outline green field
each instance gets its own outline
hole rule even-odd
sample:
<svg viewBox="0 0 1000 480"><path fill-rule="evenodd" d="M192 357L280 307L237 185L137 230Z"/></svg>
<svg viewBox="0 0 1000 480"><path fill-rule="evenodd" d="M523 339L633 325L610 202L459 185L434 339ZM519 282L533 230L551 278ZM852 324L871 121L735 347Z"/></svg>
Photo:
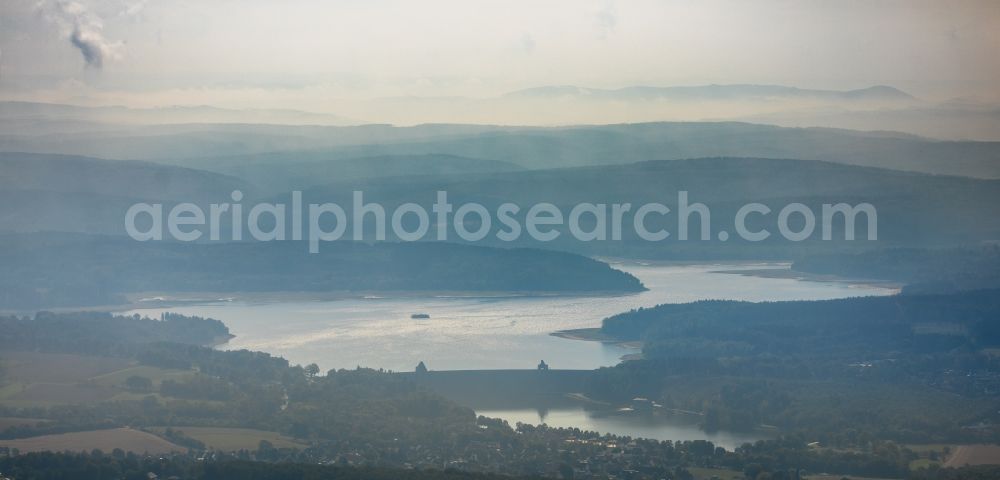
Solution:
<svg viewBox="0 0 1000 480"><path fill-rule="evenodd" d="M157 367L142 365L134 365L118 370L93 377L89 380L102 385L115 386L121 386L125 384L126 379L132 376L139 376L148 378L152 380L154 387L159 387L160 383L165 380L180 380L195 375L195 371L173 370L165 369Z"/></svg>
<svg viewBox="0 0 1000 480"><path fill-rule="evenodd" d="M805 480L841 480L845 479L852 480L899 480L897 479L890 479L869 477L865 477L846 475L809 475L801 477Z"/></svg>
<svg viewBox="0 0 1000 480"><path fill-rule="evenodd" d="M49 421L44 419L30 418L2 417L0 417L0 432L10 427L23 426L31 426L47 422Z"/></svg>
<svg viewBox="0 0 1000 480"><path fill-rule="evenodd" d="M740 479L745 478L743 473L735 470L711 468L700 468L693 467L686 469L692 474L696 480L712 480L717 478L721 480Z"/></svg>
<svg viewBox="0 0 1000 480"><path fill-rule="evenodd" d="M120 358L29 352L5 352L0 357L5 369L4 383L0 385L0 405L15 407L28 407L73 404L89 404L116 399L127 399L146 394L128 391L123 384L131 375L151 378L155 389L165 379L179 380L197 373L189 370L175 370L139 365L132 361Z"/></svg>
<svg viewBox="0 0 1000 480"><path fill-rule="evenodd" d="M910 462L909 467L912 470L927 469L936 466L941 466L942 462L925 458L921 458Z"/></svg>
<svg viewBox="0 0 1000 480"><path fill-rule="evenodd" d="M952 451L956 449L958 445L946 444L906 444L905 447L919 454L929 454L933 452L943 455L946 451Z"/></svg>
<svg viewBox="0 0 1000 480"><path fill-rule="evenodd" d="M184 435L203 442L208 448L225 451L235 451L243 449L256 450L261 440L265 440L271 443L275 448L304 448L308 444L275 432L244 428L210 427L185 427L171 427L174 431L181 431ZM146 430L159 434L163 434L167 427L151 427Z"/></svg>
<svg viewBox="0 0 1000 480"><path fill-rule="evenodd" d="M17 383L75 383L84 381L93 377L116 371L128 367L133 362L123 358L104 357L67 354L27 352L3 352L0 357L5 369L5 380Z"/></svg>
<svg viewBox="0 0 1000 480"><path fill-rule="evenodd" d="M199 374L192 370L167 369L143 365L119 358L28 352L13 352L0 355L5 367L5 383L0 385L0 405L11 407L30 407L94 403L111 400L139 399L151 395L164 400L156 390L164 380L180 380ZM173 444L161 437L167 427L153 427L144 431L125 428L39 436L1 441L0 445L18 448L22 451L61 450L89 450L96 448L108 451L118 448L140 452L161 453L185 449ZM200 427L171 427L187 436L201 441L209 448L226 451L256 450L263 439L278 448L303 448L308 444L274 432L244 428ZM149 377L154 387L152 392L129 391L124 382L131 376ZM36 424L48 420L22 418L0 417L0 431L10 427ZM201 403L217 403L203 399Z"/></svg>

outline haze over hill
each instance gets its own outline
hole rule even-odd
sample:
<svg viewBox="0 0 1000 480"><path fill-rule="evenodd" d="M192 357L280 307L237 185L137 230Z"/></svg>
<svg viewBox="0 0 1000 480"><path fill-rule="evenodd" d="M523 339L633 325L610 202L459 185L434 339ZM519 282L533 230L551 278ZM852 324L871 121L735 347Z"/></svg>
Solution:
<svg viewBox="0 0 1000 480"><path fill-rule="evenodd" d="M130 303L125 294L177 292L210 296L222 292L311 292L358 296L368 292L478 292L536 294L626 293L644 290L641 281L600 261L568 253L526 249L504 249L444 243L380 243L340 242L326 245L322 251L311 255L304 242L243 242L187 244L179 242L136 242L128 237L46 234L0 235L0 259L6 267L0 277L0 309L50 308L60 306L110 305Z"/></svg>
<svg viewBox="0 0 1000 480"><path fill-rule="evenodd" d="M195 123L248 124L256 123L302 125L345 125L362 123L330 114L309 112L287 109L240 109L222 108L206 105L184 105L149 108L131 108L123 106L84 106L31 102L10 101L1 103L3 112L0 117L5 130L18 128L25 132L34 130L48 122L58 121L73 128L104 125L150 125Z"/></svg>
<svg viewBox="0 0 1000 480"><path fill-rule="evenodd" d="M535 87L504 94L503 98L573 98L590 100L641 101L660 100L685 101L720 101L725 100L752 101L809 100L820 102L867 102L871 105L898 105L919 101L916 97L890 86L881 85L848 91L807 89L778 85L716 85L657 87L655 86L632 86L615 89L604 89L588 88L569 85Z"/></svg>
<svg viewBox="0 0 1000 480"><path fill-rule="evenodd" d="M0 152L0 189L7 191L18 190L49 191L63 193L81 193L123 197L146 198L153 200L202 201L227 197L229 191L248 188L247 183L238 178L207 171L141 161L124 162L71 155L14 153Z"/></svg>
<svg viewBox="0 0 1000 480"><path fill-rule="evenodd" d="M532 87L489 97L446 96L442 97L406 96L334 99L326 108L329 114L285 109L230 109L203 105L130 108L119 106L90 107L24 102L3 102L0 124L2 133L36 133L75 130L110 129L114 126L157 125L192 123L205 124L357 125L372 122L411 125L431 123L531 126L656 122L753 121L791 127L827 127L869 130L893 130L940 139L963 140L1000 140L1000 105L956 99L942 101L921 99L892 86L879 85L849 90L825 90L761 84L715 84L686 86L629 86L613 89L566 85Z"/></svg>
<svg viewBox="0 0 1000 480"><path fill-rule="evenodd" d="M669 231L677 233L678 191L688 191L691 202L703 202L711 208L712 232L731 228L737 209L750 202L767 203L772 209L771 217L762 221L772 229L776 212L789 203L804 203L818 213L823 203L872 203L878 210L878 242L836 242L808 241L797 244L772 237L770 241L751 244L737 241L721 242L711 241L677 241L675 236L663 242L641 241L627 228L621 241L579 242L563 230L564 235L544 246L594 254L654 258L688 257L695 258L792 258L797 250L838 248L865 249L880 245L947 245L956 243L990 241L1000 237L1000 224L991 217L993 206L1000 202L1000 181L925 174L803 160L722 157L679 160L659 160L620 165L610 165L485 174L429 176L410 178L382 178L333 184L304 191L305 197L349 205L353 190L365 191L365 200L378 202L387 208L407 202L418 202L430 209L437 191L447 191L452 203L478 202L494 210L501 202L512 202L524 207L543 202L552 203L566 211L583 202L604 204L629 203L635 208L649 202L661 202L672 209L664 222L648 221L649 228L664 226ZM860 221L856 236L865 239L864 221ZM625 224L631 226L632 213L625 213ZM837 225L833 238L844 238ZM696 229L699 221L691 220L692 229ZM468 228L474 230L479 224L474 222ZM754 230L763 223L753 223ZM494 231L503 226L494 224Z"/></svg>
<svg viewBox="0 0 1000 480"><path fill-rule="evenodd" d="M1000 3L996 0L814 2L719 0L376 1L1 0L0 38L0 480L72 478L509 480L523 478L590 480L798 480L802 479L993 480L1000 478L1000 41ZM953 468L967 461L994 465Z"/></svg>
<svg viewBox="0 0 1000 480"><path fill-rule="evenodd" d="M116 128L79 131L56 122L36 133L13 133L0 130L0 151L59 153L117 159L144 159L230 173L251 163L257 169L325 160L340 160L384 156L417 158L427 155L466 157L479 160L467 163L468 169L504 169L498 164L486 165L481 162L506 162L525 168L536 168L627 163L657 159L674 159L719 156L744 156L819 160L913 171L1000 179L1000 142L941 141L893 132L870 132L817 128L791 128L732 122L673 122L555 127L508 127L488 125L444 125L432 124L409 127L371 125L347 127L221 124L121 126ZM426 173L440 172L428 164Z"/></svg>
<svg viewBox="0 0 1000 480"><path fill-rule="evenodd" d="M325 151L283 152L198 159L188 163L208 166L213 170L244 179L258 189L273 192L288 192L325 184L331 181L361 181L369 178L505 172L524 170L521 166L510 162L478 159L445 154L388 155L354 158L338 158L338 154Z"/></svg>
<svg viewBox="0 0 1000 480"><path fill-rule="evenodd" d="M528 170L446 156L388 157L325 162L285 163L269 160L240 167L221 162L237 174L247 174L247 180L203 171L140 162L9 154L0 177L8 181L0 207L0 217L7 219L0 227L7 232L57 231L124 234L125 211L136 202L199 203L205 211L209 202L230 202L229 193L236 188L246 192L245 204L262 200L289 205L290 188L302 189L305 203L334 202L351 211L353 191L364 191L365 202L377 202L389 211L404 203L416 202L430 212L438 191L447 191L451 204L477 202L493 210L503 202L513 202L525 208L546 201L567 211L580 202L611 204L630 203L636 206L652 202L667 204L676 213L678 191L689 191L690 201L706 203L712 210L712 231L731 229L736 210L748 201L769 204L775 213L762 220L773 229L776 212L789 203L801 202L819 212L821 203L872 203L878 210L878 245L931 246L990 241L1000 237L1000 227L991 211L1000 201L1000 184L993 180L915 173L806 160L745 158L710 158L648 161L628 164ZM639 240L632 229L626 229L620 242L579 242L566 233L553 243L532 243L527 237L513 243L596 254L652 258L679 256L695 258L791 258L796 250L842 248L862 249L876 246L870 242L807 242L793 245L776 238L756 244L740 242L652 242ZM77 175L77 169L98 173L109 165L116 166L116 175ZM76 169L39 168L34 161L42 165L71 161ZM395 170L382 172L369 168L383 160ZM664 220L667 230L676 232L676 215ZM185 188L165 193L171 179ZM252 182L264 182L270 175L275 181L257 189ZM865 238L864 222L860 222L857 237ZM227 221L222 223L223 238L229 238ZM510 246L490 235L485 241ZM839 226L833 238L844 238ZM351 238L353 226L348 226L345 235ZM630 226L632 212L623 219ZM494 221L492 231L503 227Z"/></svg>

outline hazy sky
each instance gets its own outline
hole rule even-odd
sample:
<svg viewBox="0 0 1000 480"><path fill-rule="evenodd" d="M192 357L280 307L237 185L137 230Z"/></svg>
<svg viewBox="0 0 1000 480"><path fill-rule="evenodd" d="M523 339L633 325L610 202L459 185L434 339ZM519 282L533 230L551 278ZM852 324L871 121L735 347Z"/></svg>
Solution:
<svg viewBox="0 0 1000 480"><path fill-rule="evenodd" d="M559 84L604 87L722 83L768 83L813 88L850 89L885 83L925 97L996 96L1000 79L1000 1L587 1L443 1L83 0L69 1L3 0L0 9L0 97L92 104L160 105L187 104L322 109L324 99L406 96L490 96L525 87Z"/></svg>

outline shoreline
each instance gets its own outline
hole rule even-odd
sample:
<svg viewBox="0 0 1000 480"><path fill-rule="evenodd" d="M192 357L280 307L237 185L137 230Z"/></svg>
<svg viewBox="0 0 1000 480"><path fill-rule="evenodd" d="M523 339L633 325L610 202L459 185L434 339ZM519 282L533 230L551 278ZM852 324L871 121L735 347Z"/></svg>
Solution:
<svg viewBox="0 0 1000 480"><path fill-rule="evenodd" d="M114 311L195 306L235 302L258 304L278 303L291 301L318 302L346 300L383 300L425 298L490 299L517 298L614 297L636 295L643 292L602 290L598 291L509 291L495 290L473 291L432 291L410 290L380 291L353 291L336 290L328 291L210 292L139 292L127 295L129 302L116 307Z"/></svg>
<svg viewBox="0 0 1000 480"><path fill-rule="evenodd" d="M618 265L648 266L663 265L701 265L711 267L728 267L750 266L759 268L710 270L710 273L738 275L750 277L778 279L786 279L809 282L837 283L846 285L850 288L875 288L889 290L892 295L898 295L906 284L884 280L852 278L826 274L817 274L792 270L792 262L767 262L753 261L717 263L703 263L683 261L644 261L606 258L601 260L613 266ZM559 330L552 332L548 335L569 340L598 342L630 349L639 349L638 353L627 354L620 357L622 361L641 359L643 342L636 340L622 340L603 333L600 327Z"/></svg>
<svg viewBox="0 0 1000 480"><path fill-rule="evenodd" d="M622 297L641 294L649 288L640 290L526 291L487 290L481 291L429 290L356 291L346 290L322 291L241 291L219 292L206 291L188 292L166 291L147 291L122 294L126 302L118 304L48 307L36 307L20 309L0 309L0 314L32 314L42 311L62 312L99 311L116 313L125 311L219 304L230 302L241 302L261 304L295 301L317 302L356 299L373 300L419 298L495 299L512 298ZM719 267L710 273L731 274L763 278L786 279L813 282L841 283L851 286L886 289L895 294L901 293L904 283L871 279L852 278L796 271L791 269L792 262L741 260L724 261L670 260L641 260L612 257L592 257L615 267L698 266ZM565 332L552 332L555 336L580 340L595 340L592 338L575 338ZM606 338L606 343L620 343ZM741 266L758 267L742 269Z"/></svg>
<svg viewBox="0 0 1000 480"><path fill-rule="evenodd" d="M279 303L292 301L317 302L347 300L381 300L425 298L492 299L515 298L568 298L621 297L641 294L645 291L627 291L607 290L585 291L439 291L404 290L388 291L336 291L279 291L257 292L250 291L224 292L138 292L123 294L127 302L118 304L48 307L39 307L20 309L0 309L0 314L32 314L42 311L60 313L93 311L119 313L124 311L210 305L234 302L243 302L253 304Z"/></svg>
<svg viewBox="0 0 1000 480"><path fill-rule="evenodd" d="M603 333L600 327L595 327L591 328L586 328L559 330L548 334L551 336L571 340L599 342L624 348L641 350L643 343L637 340L621 340ZM641 358L641 353L633 353L622 356L622 360L628 360Z"/></svg>
<svg viewBox="0 0 1000 480"><path fill-rule="evenodd" d="M789 268L766 268L739 270L716 270L711 273L730 274L762 278L785 279L812 282L839 283L854 287L877 288L891 290L896 294L900 293L905 284L887 280L845 277L831 274L820 274L793 270L789 264Z"/></svg>

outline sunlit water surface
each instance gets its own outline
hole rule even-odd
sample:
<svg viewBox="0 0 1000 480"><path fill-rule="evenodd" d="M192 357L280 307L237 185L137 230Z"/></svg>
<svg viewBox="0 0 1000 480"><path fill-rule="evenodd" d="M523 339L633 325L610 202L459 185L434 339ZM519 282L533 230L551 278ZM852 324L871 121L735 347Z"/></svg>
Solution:
<svg viewBox="0 0 1000 480"><path fill-rule="evenodd" d="M544 423L551 427L578 428L582 430L641 438L678 441L707 440L717 445L731 450L745 443L751 443L774 436L775 432L762 431L748 432L732 432L724 431L706 432L700 429L698 425L700 418L696 416L664 416L596 415L586 411L581 407L575 408L555 408L541 411L533 409L477 409L476 414L494 418L503 418L513 427L517 422L536 425Z"/></svg>
<svg viewBox="0 0 1000 480"><path fill-rule="evenodd" d="M241 300L134 310L130 312L157 317L163 311L220 319L236 337L219 348L260 350L281 356L296 364L318 363L321 369L367 367L409 371L421 360L432 370L532 368L543 358L554 369L589 369L617 364L622 356L636 351L620 346L558 338L549 334L558 330L598 327L605 317L635 308L708 299L728 299L752 301L809 300L891 294L894 289L843 282L807 281L789 278L767 278L716 272L720 271L762 269L763 265L658 265L621 263L614 266L635 275L649 290L641 293L621 296L516 296L494 297L454 296L347 298L334 300L257 302ZM413 313L428 313L430 319L410 319ZM788 268L782 265L770 265L765 268Z"/></svg>
<svg viewBox="0 0 1000 480"><path fill-rule="evenodd" d="M349 298L335 300L256 302L239 300L160 308L139 309L128 312L156 316L165 311L221 319L236 337L218 348L259 350L278 355L298 364L318 363L322 370L362 366L410 372L420 360L433 370L474 369L532 369L542 358L554 369L589 369L617 364L624 355L638 352L632 348L595 342L564 339L550 335L552 331L600 326L602 318L635 308L708 299L727 299L753 301L810 300L893 294L894 289L873 285L752 276L716 272L725 270L788 269L787 265L690 265L619 263L614 266L637 276L649 290L638 294L619 296L514 296L498 297L452 296ZM573 426L602 432L671 440L706 439L730 447L762 436L701 432L693 422L675 419L657 422L625 417L595 417L578 408L562 408L540 413L534 410L482 410L477 413L528 423L547 423L553 426ZM410 319L413 313L428 313L430 319Z"/></svg>

